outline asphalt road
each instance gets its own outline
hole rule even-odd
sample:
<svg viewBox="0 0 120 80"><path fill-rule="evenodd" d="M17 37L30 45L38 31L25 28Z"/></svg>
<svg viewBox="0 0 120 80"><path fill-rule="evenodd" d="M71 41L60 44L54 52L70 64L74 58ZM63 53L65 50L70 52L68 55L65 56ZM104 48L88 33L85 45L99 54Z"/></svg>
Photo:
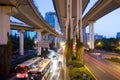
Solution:
<svg viewBox="0 0 120 80"><path fill-rule="evenodd" d="M110 64L107 64L101 60L98 59L98 60L95 58L87 54L85 54L84 57L84 62L87 67L95 77L97 80L120 80L120 71L119 71L113 67L112 68Z"/></svg>
<svg viewBox="0 0 120 80"><path fill-rule="evenodd" d="M62 65L62 61L60 60L62 60L62 56L56 52L55 52L52 50L50 50L50 55L47 57L51 58L51 59L53 63L53 64L52 68L53 66L52 71L47 79L48 80L64 80L64 70ZM30 80L28 79L17 79L16 76L12 76L14 77L10 77L12 78L8 80ZM56 57L57 58L53 58L54 54ZM58 62L61 61L61 63ZM59 51L59 53L60 53L60 52Z"/></svg>

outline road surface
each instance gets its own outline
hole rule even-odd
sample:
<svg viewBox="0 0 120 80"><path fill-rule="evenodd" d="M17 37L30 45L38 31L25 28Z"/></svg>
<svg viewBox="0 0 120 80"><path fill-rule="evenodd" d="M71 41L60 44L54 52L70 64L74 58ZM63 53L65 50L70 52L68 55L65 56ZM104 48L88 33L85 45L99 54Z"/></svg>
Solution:
<svg viewBox="0 0 120 80"><path fill-rule="evenodd" d="M101 60L97 60L97 59L87 54L84 54L84 62L87 67L93 74L97 80L120 80L120 71L119 71L110 65L105 63Z"/></svg>

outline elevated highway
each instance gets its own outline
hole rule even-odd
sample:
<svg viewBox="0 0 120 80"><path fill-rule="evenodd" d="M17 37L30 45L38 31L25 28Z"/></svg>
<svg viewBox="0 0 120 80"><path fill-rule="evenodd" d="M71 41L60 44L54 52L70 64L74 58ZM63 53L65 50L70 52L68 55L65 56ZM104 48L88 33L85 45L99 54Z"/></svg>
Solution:
<svg viewBox="0 0 120 80"><path fill-rule="evenodd" d="M23 23L19 23L11 22L10 24L10 28L14 30L24 30L31 31L35 31L37 30L33 27ZM59 36L57 32L56 31L54 32L55 31L48 32L48 30L42 29L41 28L41 32L44 34L48 34L54 36Z"/></svg>
<svg viewBox="0 0 120 80"><path fill-rule="evenodd" d="M83 40L85 35L83 35L82 30L83 29L89 25L90 26L89 29L89 41L91 45L89 47L92 51L94 48L94 25L93 25L95 21L106 15L116 9L120 7L120 0L98 0L96 3L88 12L80 21L78 24L78 20L79 22L78 18L76 22L76 18L81 17L81 13L79 16L75 13L78 12L79 12L79 7L77 7L77 10L75 6L77 6L78 4L76 5L76 1L73 2L73 0L72 1L72 13L71 11L73 20L73 26L70 28L74 27L73 32L71 31L72 35L74 32L74 36L77 31L77 35L80 35L81 39L81 43L82 42L86 40ZM68 3L66 2L67 0L66 1L58 0L53 0L54 4L59 20L62 29L64 33L65 33L65 32L67 29L65 22L66 23L67 14L66 16L67 11L68 12L66 4ZM83 5L87 5L89 1L90 0L82 0L82 11L83 13L84 11L85 6ZM81 28L79 29L78 30L78 25L81 25L79 27ZM71 26L72 22L72 20L70 23ZM80 30L80 34L78 33ZM81 1L81 0L77 0L80 1ZM67 31L66 34L68 33ZM70 0L68 0L70 1L72 0ZM69 14L70 16L70 13ZM64 19L61 19L62 18Z"/></svg>
<svg viewBox="0 0 120 80"><path fill-rule="evenodd" d="M23 36L24 30L32 30L37 32L37 43L39 43L38 48L38 55L42 54L41 53L41 48L44 47L40 45L42 40L43 40L43 39L45 35L47 40L48 39L48 35L57 36L59 36L58 32L51 27L42 17L40 13L38 12L37 7L35 7L33 0L0 0L0 37L4 37L2 38L0 38L0 46L3 46L0 48L3 48L5 44L6 45L8 40L7 35L8 31L9 33L10 28L14 29L18 29L20 33L20 54L23 55L24 51L24 34ZM22 21L28 25L16 24L11 23L11 28L10 25L10 16L12 16ZM47 48L49 47L48 45ZM31 26L28 26L29 25Z"/></svg>
<svg viewBox="0 0 120 80"><path fill-rule="evenodd" d="M58 34L55 30L51 28L49 24L45 21L37 10L37 9L33 3L34 3L33 0L0 0L0 6L12 6L16 8L17 9L17 13L12 16L18 19L31 26L35 29L41 29L45 31L43 32L47 32L56 36L58 36Z"/></svg>
<svg viewBox="0 0 120 80"><path fill-rule="evenodd" d="M120 7L120 0L98 0L98 1L88 12L83 18L82 20L82 24L83 28L87 27L89 25L89 21L95 21L99 19L107 14ZM56 10L57 15L62 29L63 31L64 32L66 28L65 26L67 15L67 5L66 7L67 3L66 0L53 0L54 6ZM72 18L75 18L73 22L74 22L74 27L76 27L76 20L77 14L76 3L77 5L76 0L73 2L72 3L72 7L73 5L72 10ZM82 12L84 12L85 9L89 1L90 0L83 0L82 6L83 8Z"/></svg>
<svg viewBox="0 0 120 80"><path fill-rule="evenodd" d="M33 31L35 29L33 27L22 23L15 23L11 22L10 24L10 28L14 30L26 30Z"/></svg>
<svg viewBox="0 0 120 80"><path fill-rule="evenodd" d="M57 14L60 25L61 29L63 32L64 34L66 30L67 13L67 0L53 0L53 3ZM72 12L73 24L74 28L76 26L77 16L77 0L73 0L75 1L72 1ZM84 12L86 7L89 2L89 0L83 0L82 3L82 12Z"/></svg>
<svg viewBox="0 0 120 80"><path fill-rule="evenodd" d="M98 1L88 12L84 17L83 20L83 28L84 28L89 25L89 21L95 21L106 15L111 12L120 7L120 0L98 0Z"/></svg>

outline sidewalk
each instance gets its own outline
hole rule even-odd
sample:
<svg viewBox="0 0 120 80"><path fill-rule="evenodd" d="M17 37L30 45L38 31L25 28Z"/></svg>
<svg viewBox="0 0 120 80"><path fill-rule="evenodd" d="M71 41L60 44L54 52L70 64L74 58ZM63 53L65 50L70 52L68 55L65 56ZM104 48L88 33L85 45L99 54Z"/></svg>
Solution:
<svg viewBox="0 0 120 80"><path fill-rule="evenodd" d="M69 70L67 66L66 67L66 80L70 80L69 74Z"/></svg>

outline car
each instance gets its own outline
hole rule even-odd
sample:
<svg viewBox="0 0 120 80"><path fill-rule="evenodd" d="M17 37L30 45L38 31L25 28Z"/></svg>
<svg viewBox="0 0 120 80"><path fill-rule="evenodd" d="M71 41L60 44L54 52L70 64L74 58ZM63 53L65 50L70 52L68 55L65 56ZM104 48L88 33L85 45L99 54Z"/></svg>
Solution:
<svg viewBox="0 0 120 80"><path fill-rule="evenodd" d="M56 60L58 60L58 56L54 55L53 54L53 59Z"/></svg>
<svg viewBox="0 0 120 80"><path fill-rule="evenodd" d="M94 53L94 55L101 55L101 53Z"/></svg>

